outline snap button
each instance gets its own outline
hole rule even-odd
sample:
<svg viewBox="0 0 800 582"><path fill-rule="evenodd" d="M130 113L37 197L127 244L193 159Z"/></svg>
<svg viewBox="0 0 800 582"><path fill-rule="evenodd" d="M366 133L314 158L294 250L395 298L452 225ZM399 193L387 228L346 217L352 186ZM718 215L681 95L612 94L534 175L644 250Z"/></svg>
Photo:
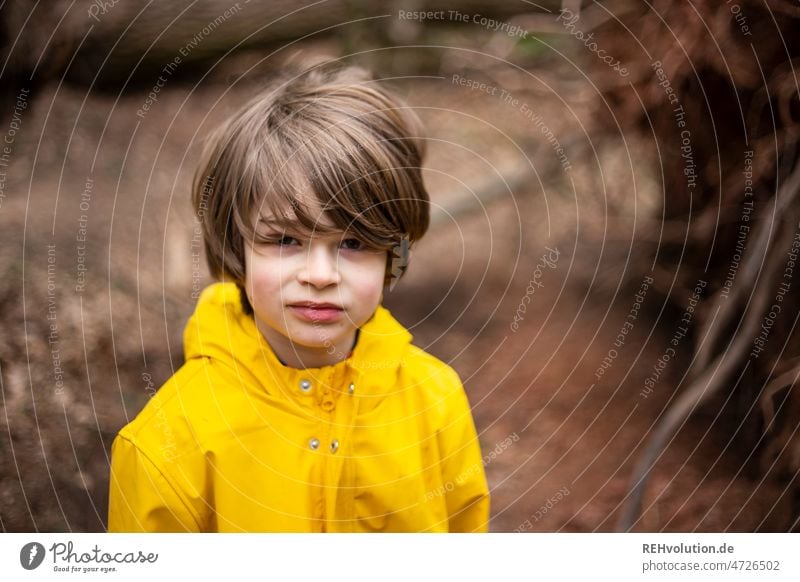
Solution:
<svg viewBox="0 0 800 582"><path fill-rule="evenodd" d="M315 438L311 438L309 442L309 446L312 450L316 450L320 447L320 443L319 439Z"/></svg>
<svg viewBox="0 0 800 582"><path fill-rule="evenodd" d="M348 387L348 392L349 394L353 394L355 390L355 387L353 383L350 383Z"/></svg>
<svg viewBox="0 0 800 582"><path fill-rule="evenodd" d="M330 447L331 453L336 453L339 447L339 443L338 439L335 439L331 442Z"/></svg>
<svg viewBox="0 0 800 582"><path fill-rule="evenodd" d="M301 391L305 392L309 392L312 388L312 384L309 380L305 379L304 379L300 381L299 386Z"/></svg>

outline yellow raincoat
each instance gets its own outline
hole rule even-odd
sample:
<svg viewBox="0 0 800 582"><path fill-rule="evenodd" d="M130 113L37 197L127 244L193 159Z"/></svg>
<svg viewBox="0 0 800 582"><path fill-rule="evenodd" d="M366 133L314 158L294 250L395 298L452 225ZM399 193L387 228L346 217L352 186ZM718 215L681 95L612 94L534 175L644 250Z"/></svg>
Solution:
<svg viewBox="0 0 800 582"><path fill-rule="evenodd" d="M411 344L411 335L382 306L361 329L355 349L347 360L323 368L295 369L281 364L257 329L251 316L244 315L236 285L218 283L205 289L184 334L186 362L158 392L134 421L123 428L113 443L108 531L258 531L263 532L486 531L489 511L488 490L469 404L458 376L450 367Z"/></svg>

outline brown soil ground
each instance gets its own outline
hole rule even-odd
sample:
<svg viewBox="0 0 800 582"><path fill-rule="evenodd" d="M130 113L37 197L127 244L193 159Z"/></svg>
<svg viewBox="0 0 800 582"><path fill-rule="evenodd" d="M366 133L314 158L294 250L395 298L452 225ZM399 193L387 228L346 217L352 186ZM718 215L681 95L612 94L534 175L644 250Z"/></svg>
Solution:
<svg viewBox="0 0 800 582"><path fill-rule="evenodd" d="M534 124L520 109L491 96L457 86L445 78L397 82L412 104L431 108L420 111L432 137L427 178L435 205L450 208L494 183L499 193L484 207L441 220L417 249L408 277L387 297L387 306L413 331L416 343L453 365L465 381L485 455L512 437L486 466L492 493L492 531L611 531L622 507L633 467L657 419L677 390L691 351L691 338L686 338L647 399L639 394L674 330L676 311L667 304L668 289L650 289L633 330L602 377L595 377L630 309L645 272L635 260L642 243L634 237L633 220L652 210L652 186L642 181L631 188L630 143L597 143L600 160L589 157L579 120L591 129L592 101L574 87L554 92L534 80L518 79L519 94L569 148L573 170L565 172ZM104 528L109 446L115 434L148 400L148 376L157 387L181 364L181 333L193 305L192 221L188 191L201 136L230 110L256 91L254 82L229 87L234 66L195 89L177 82L167 86L151 110L139 116L147 92L128 93L119 98L53 86L36 95L16 139L0 214L1 311L0 366L3 399L0 414L0 525L4 531L96 531ZM759 480L754 458L741 446L729 414L720 407L697 412L664 451L648 484L641 531L785 531L789 526L782 486ZM79 290L79 233L86 228L86 285ZM535 271L546 246L558 250L558 262ZM522 168L524 179L505 191L501 178ZM540 282L522 314L519 307L533 277ZM63 388L55 382L56 366L63 368ZM523 316L516 330L510 328L516 314ZM619 218L612 228L607 221L611 213ZM633 166L647 169L641 157Z"/></svg>

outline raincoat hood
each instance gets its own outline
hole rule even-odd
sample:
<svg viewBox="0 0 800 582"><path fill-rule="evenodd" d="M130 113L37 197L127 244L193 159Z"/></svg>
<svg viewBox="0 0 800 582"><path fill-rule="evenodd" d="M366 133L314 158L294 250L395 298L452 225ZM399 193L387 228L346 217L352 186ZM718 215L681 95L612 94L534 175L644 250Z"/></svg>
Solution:
<svg viewBox="0 0 800 582"><path fill-rule="evenodd" d="M407 350L411 346L412 336L385 308L379 306L372 318L360 328L357 344L348 358L334 365L317 368L293 368L282 364L258 329L252 316L245 314L242 308L239 288L233 284L217 283L205 289L201 294L195 311L187 324L184 334L185 359L209 358L234 369L243 380L261 386L274 397L284 385L294 386L308 376L333 379L344 376L348 370L360 378L370 378L364 388L374 395L380 394L382 387L391 387Z"/></svg>

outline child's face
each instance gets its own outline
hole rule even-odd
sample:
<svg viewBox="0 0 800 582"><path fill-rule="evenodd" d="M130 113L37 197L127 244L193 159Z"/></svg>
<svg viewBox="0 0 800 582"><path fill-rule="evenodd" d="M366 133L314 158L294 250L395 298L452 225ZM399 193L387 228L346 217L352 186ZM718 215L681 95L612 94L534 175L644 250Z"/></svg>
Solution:
<svg viewBox="0 0 800 582"><path fill-rule="evenodd" d="M330 234L308 233L300 229L290 230L270 223L271 217L262 215L256 227L257 241L247 241L245 255L246 277L246 292L253 308L257 326L276 354L287 365L299 368L329 365L345 359L353 346L356 330L372 317L381 300L386 266L386 252L369 249L347 233L337 232ZM329 225L316 200L301 200L307 204L320 225Z"/></svg>

